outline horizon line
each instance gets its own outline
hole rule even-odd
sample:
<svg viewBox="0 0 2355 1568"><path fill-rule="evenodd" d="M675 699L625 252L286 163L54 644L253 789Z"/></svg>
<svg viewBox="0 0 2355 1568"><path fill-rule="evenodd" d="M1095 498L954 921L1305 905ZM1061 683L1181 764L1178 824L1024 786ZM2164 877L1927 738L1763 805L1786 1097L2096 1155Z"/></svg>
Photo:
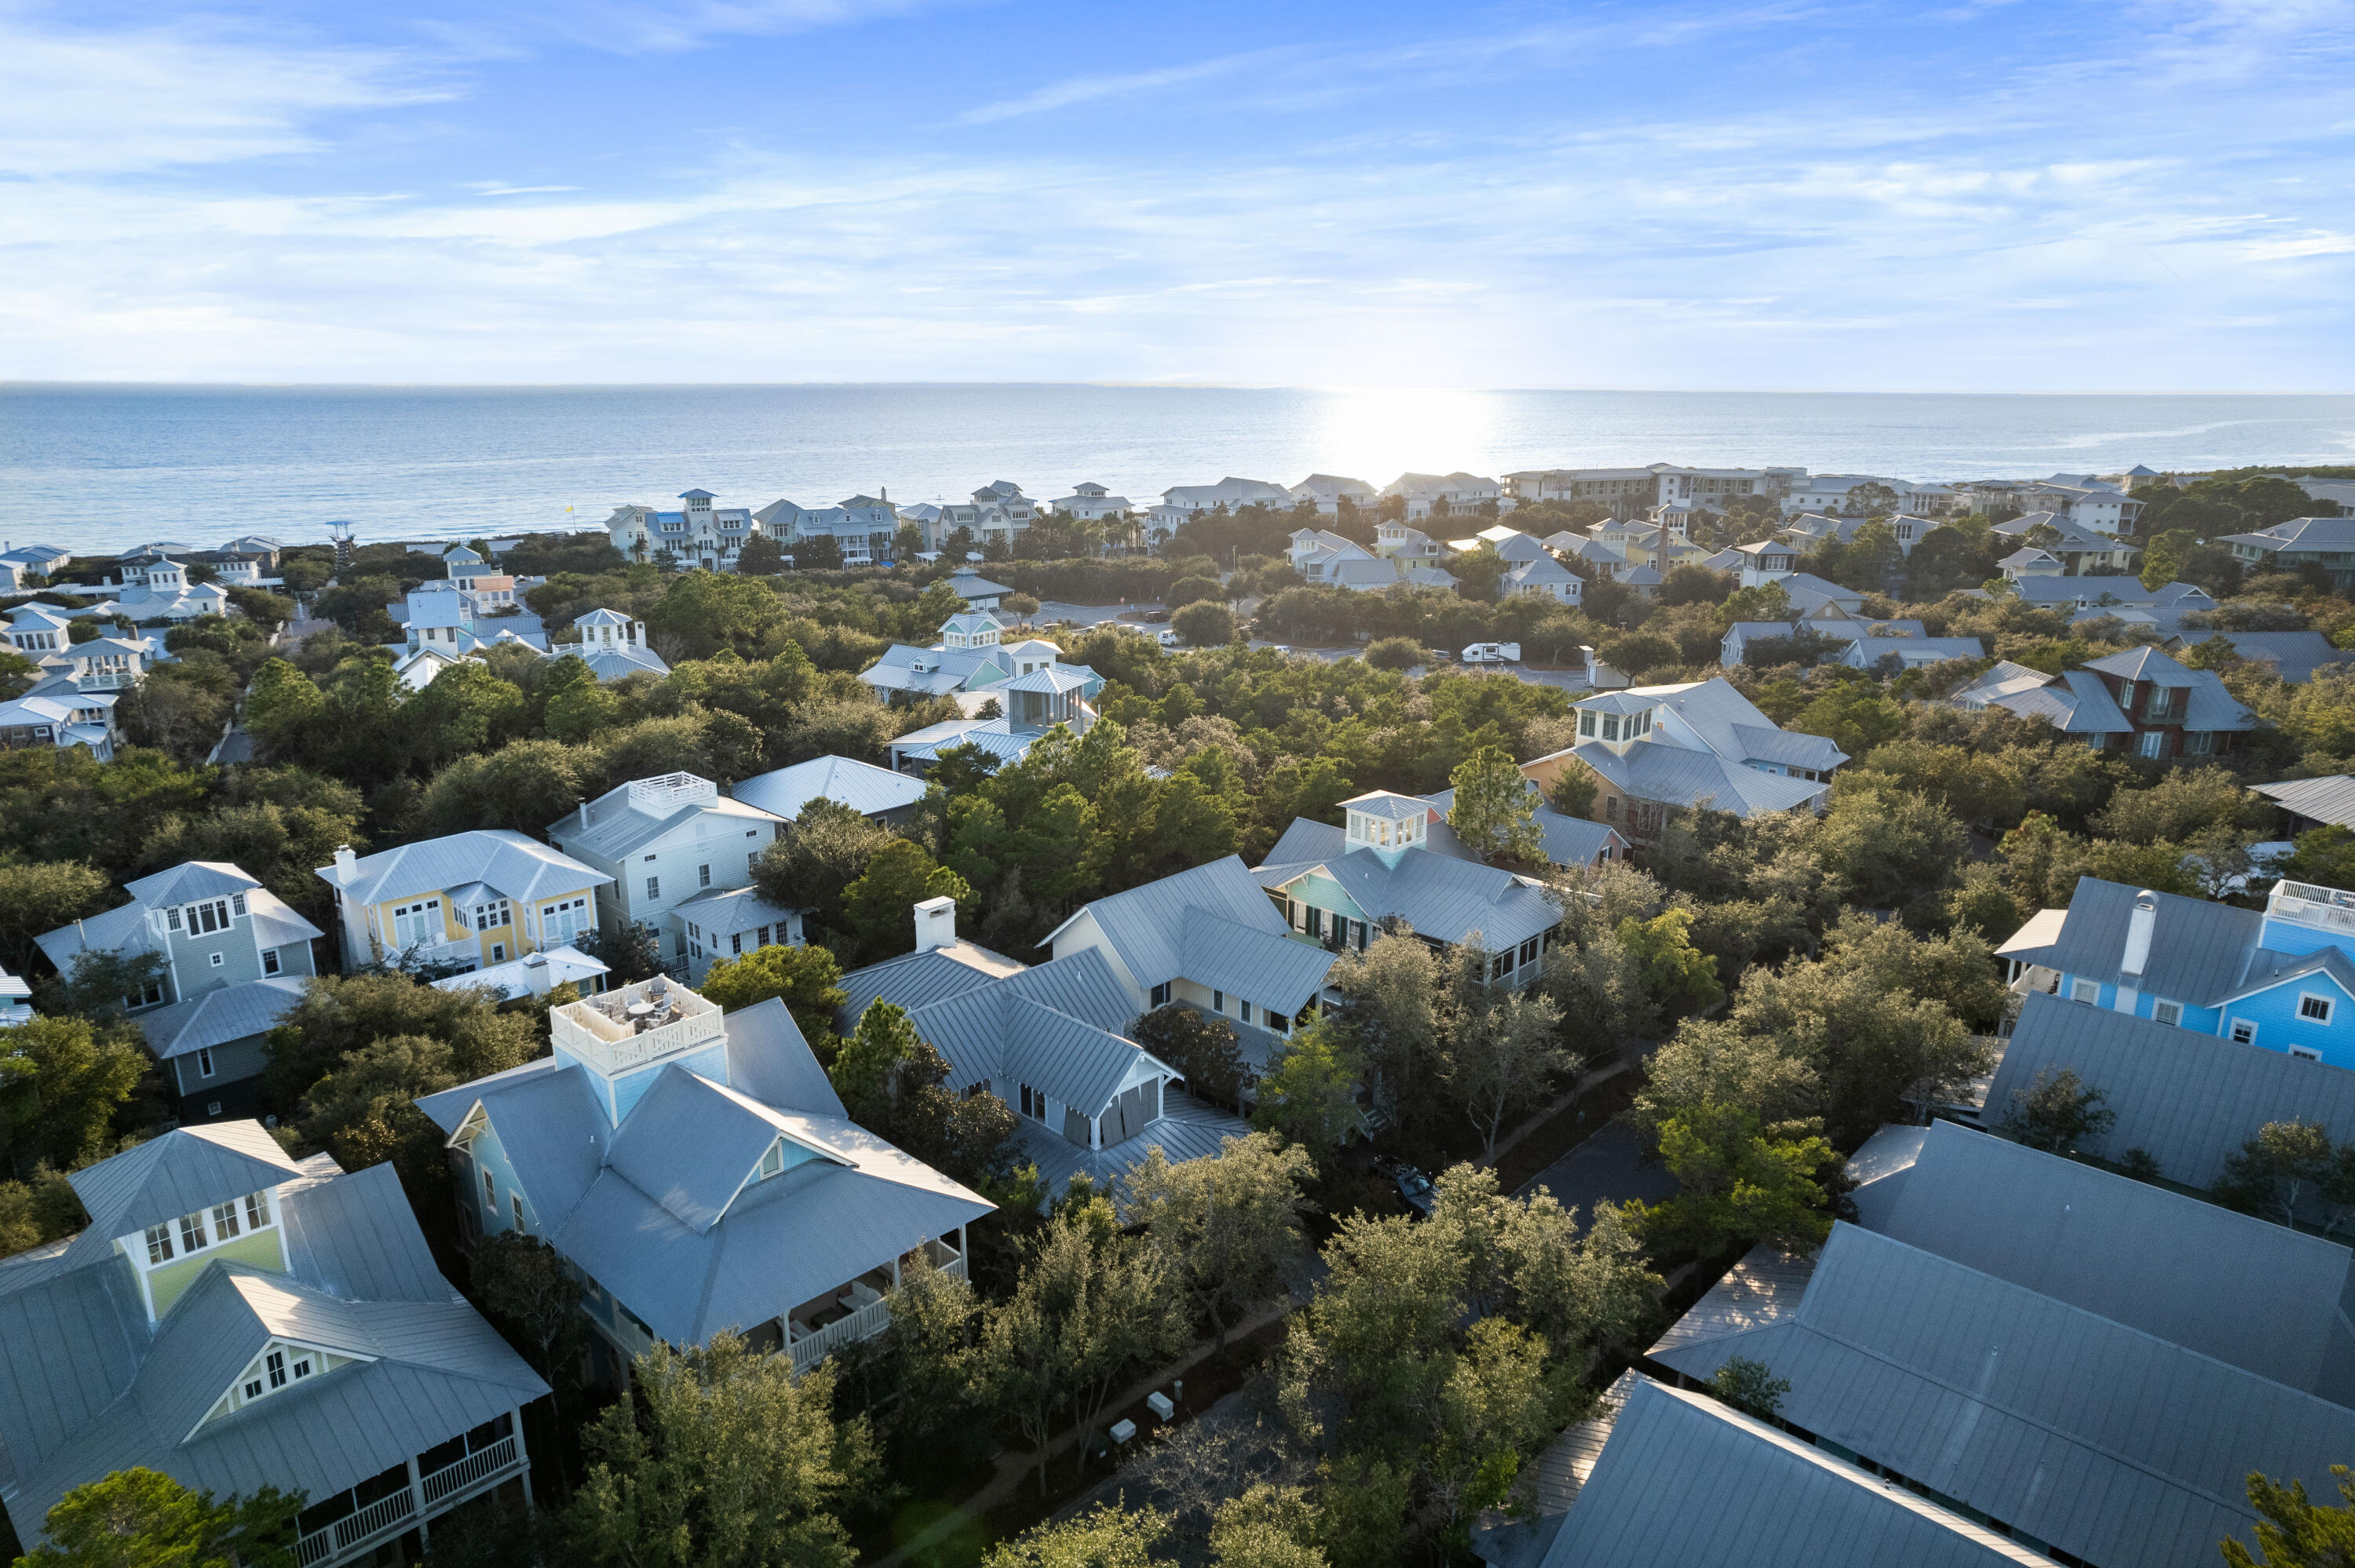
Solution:
<svg viewBox="0 0 2355 1568"><path fill-rule="evenodd" d="M858 381L484 381L133 380L0 378L0 392L75 390L563 391L809 389L861 390L1007 387L1205 392L1304 392L1343 395L1414 393L1611 396L1898 397L2355 397L2355 389L2071 388L2042 389L1593 387L1487 387L1415 385L1337 385L1165 380L1085 379L1066 381L983 379Z"/></svg>

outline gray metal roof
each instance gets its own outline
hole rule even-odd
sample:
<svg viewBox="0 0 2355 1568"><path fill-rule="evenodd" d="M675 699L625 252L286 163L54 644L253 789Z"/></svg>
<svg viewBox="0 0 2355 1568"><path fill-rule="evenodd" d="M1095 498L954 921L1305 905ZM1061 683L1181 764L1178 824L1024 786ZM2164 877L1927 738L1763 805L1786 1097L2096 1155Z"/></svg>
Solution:
<svg viewBox="0 0 2355 1568"><path fill-rule="evenodd" d="M160 907L224 897L260 887L260 882L231 863L190 862L124 884L125 890L140 904Z"/></svg>
<svg viewBox="0 0 2355 1568"><path fill-rule="evenodd" d="M274 1027L305 992L303 980L282 976L216 989L140 1015L136 1021L153 1054L162 1061L261 1034Z"/></svg>
<svg viewBox="0 0 2355 1568"><path fill-rule="evenodd" d="M1990 1086L1987 1104L1989 1119L1999 1119L2015 1094L2027 1091L2040 1071L2074 1070L2083 1083L2099 1090L2117 1119L2102 1147L2112 1153L2139 1147L2156 1157L2166 1178L2204 1190L2221 1177L2224 1160L2269 1121L2301 1119L2324 1123L2336 1129L2355 1128L2355 1072L2040 993L2029 996Z"/></svg>
<svg viewBox="0 0 2355 1568"><path fill-rule="evenodd" d="M278 1186L300 1170L257 1121L246 1120L177 1128L67 1176L91 1223L76 1242L69 1255L78 1264L83 1257L105 1255L115 1238L261 1189Z"/></svg>
<svg viewBox="0 0 2355 1568"><path fill-rule="evenodd" d="M832 1084L809 1046L800 1026L782 999L773 999L723 1015L730 1085L773 1107L844 1119L847 1115Z"/></svg>
<svg viewBox="0 0 2355 1568"><path fill-rule="evenodd" d="M783 930L793 911L768 903L752 888L706 889L675 906L672 913L683 921L694 924L708 943L714 938L754 931L764 926Z"/></svg>
<svg viewBox="0 0 2355 1568"><path fill-rule="evenodd" d="M2309 779L2280 781L2252 786L2255 792L2275 801L2293 814L2319 822L2343 826L2355 826L2355 777L2337 775Z"/></svg>
<svg viewBox="0 0 2355 1568"><path fill-rule="evenodd" d="M2148 682L2163 687L2189 687L2194 673L2158 649L2147 644L2128 649L2109 656L2086 662L2083 668L2137 682Z"/></svg>
<svg viewBox="0 0 2355 1568"><path fill-rule="evenodd" d="M713 1082L688 1071L664 1071L657 1075L611 1140L609 1168L658 1202L676 1220L700 1234L712 1229L783 1128L780 1121L755 1101L730 1094Z"/></svg>
<svg viewBox="0 0 2355 1568"><path fill-rule="evenodd" d="M1599 1457L1543 1561L1543 1568L1586 1568L1589 1564L1656 1563L1694 1568L1976 1568L2050 1563L2014 1542L1705 1396L1670 1389L1646 1378L1632 1387Z"/></svg>
<svg viewBox="0 0 2355 1568"><path fill-rule="evenodd" d="M2297 1389L2325 1394L2325 1365L2350 1336L2338 1307L2350 1282L2349 1248L2203 1201L1944 1121L1924 1130L1912 1171L1898 1178L1884 1216L1868 1229Z"/></svg>
<svg viewBox="0 0 2355 1568"><path fill-rule="evenodd" d="M2158 892L2150 948L2137 989L2158 996L2202 1006L2231 993L2239 985L2256 947L2264 918L2258 911ZM2137 900L2144 890L2088 876L2076 882L2057 938L2044 948L2005 947L2005 956L2072 975L2118 981L2128 927Z"/></svg>
<svg viewBox="0 0 2355 1568"><path fill-rule="evenodd" d="M958 1087L983 1081L1026 1084L1092 1116L1103 1107L1142 1062L1163 1065L1124 1033L1134 1012L1101 953L1090 948L1010 977L993 980L909 1012L910 1022L949 1061ZM1069 1001L1081 1011L1065 1012L1054 1003Z"/></svg>
<svg viewBox="0 0 2355 1568"><path fill-rule="evenodd" d="M666 810L649 810L636 801L632 791L639 780L620 785L585 805L586 823L581 807L548 826L549 839L565 852L594 853L610 860L625 857L676 828L706 814L736 820L728 825L739 832L747 826L775 821L772 814L755 805L725 796L686 801Z"/></svg>
<svg viewBox="0 0 2355 1568"><path fill-rule="evenodd" d="M1401 916L1419 934L1452 945L1478 933L1485 951L1502 951L1549 930L1560 922L1561 913L1540 885L1512 873L1424 849L1408 849L1389 866L1371 850L1350 851L1342 829L1296 818L1270 853L1269 861L1252 874L1263 887L1277 890L1313 872L1323 871L1371 918Z"/></svg>
<svg viewBox="0 0 2355 1568"><path fill-rule="evenodd" d="M1599 741L1578 744L1572 751L1580 761L1634 798L1680 807L1703 805L1744 818L1764 812L1811 808L1828 795L1830 784L1765 772L1709 753L1644 740L1628 747L1624 756Z"/></svg>
<svg viewBox="0 0 2355 1568"><path fill-rule="evenodd" d="M2188 648L2221 635L2238 657L2274 663L2281 679L2293 683L2309 681L2318 667L2355 662L2355 653L2337 648L2321 632L2309 630L2260 632L2253 631L2227 632L2194 630L2180 633L2181 645Z"/></svg>
<svg viewBox="0 0 2355 1568"><path fill-rule="evenodd" d="M1053 1128L1028 1118L1018 1118L1016 1136L1028 1160L1036 1164L1050 1192L1060 1193L1073 1175L1083 1174L1124 1202L1126 1173L1154 1148L1158 1146L1172 1163L1218 1156L1228 1138L1241 1138L1252 1131L1248 1122L1196 1098L1171 1086L1163 1093L1163 1115L1146 1123L1141 1132L1108 1149L1092 1150L1071 1142Z"/></svg>
<svg viewBox="0 0 2355 1568"><path fill-rule="evenodd" d="M1849 759L1829 738L1796 731L1785 731L1771 726L1733 725L1731 729L1738 748L1735 755L1742 760L1753 759L1828 770Z"/></svg>
<svg viewBox="0 0 2355 1568"><path fill-rule="evenodd" d="M1239 856L1230 855L1087 904L1047 938L1049 942L1083 915L1090 915L1136 985L1148 989L1184 978L1289 1013L1317 994L1334 957L1316 945L1295 941L1261 885ZM1428 807L1412 798L1385 796L1385 800L1403 800L1417 812ZM1341 830L1325 828L1337 842Z"/></svg>
<svg viewBox="0 0 2355 1568"><path fill-rule="evenodd" d="M2254 1544L2243 1481L2250 1471L2306 1479L2311 1490L2355 1447L2354 1412L1904 1244L1838 1224L1796 1312L1757 1329L1653 1352L1678 1372L1704 1380L1734 1354L1764 1362L1792 1384L1778 1412L1787 1421L2079 1557L2100 1563L2207 1565L2228 1533Z"/></svg>
<svg viewBox="0 0 2355 1568"><path fill-rule="evenodd" d="M848 999L836 1015L837 1031L847 1036L869 1004L880 999L909 1012L1022 970L1026 965L962 940L932 949L907 954L857 969L843 977L841 986Z"/></svg>
<svg viewBox="0 0 2355 1568"><path fill-rule="evenodd" d="M347 874L333 865L318 868L315 874L359 903L369 904L482 880L512 898L523 900L612 884L613 878L512 830L475 830L399 847L359 858Z"/></svg>
<svg viewBox="0 0 2355 1568"><path fill-rule="evenodd" d="M756 776L732 786L734 798L791 821L812 800L823 797L870 816L912 805L922 797L927 785L921 779L850 758L826 756Z"/></svg>
<svg viewBox="0 0 2355 1568"><path fill-rule="evenodd" d="M266 948L322 937L320 929L234 866L215 863L189 863L125 885L134 895L131 902L37 937L36 943L61 972L69 972L75 959L85 949L101 952L144 951L154 944L145 922L149 910L243 892L258 941Z"/></svg>
<svg viewBox="0 0 2355 1568"><path fill-rule="evenodd" d="M1592 866L1614 843L1624 847L1624 836L1605 824L1569 815L1540 803L1532 816L1542 838L1548 863L1563 867ZM1479 859L1467 846L1464 846L1445 820L1453 806L1453 788L1423 798L1439 816L1429 827L1431 847L1466 859ZM1529 792L1539 793L1536 783L1529 782Z"/></svg>

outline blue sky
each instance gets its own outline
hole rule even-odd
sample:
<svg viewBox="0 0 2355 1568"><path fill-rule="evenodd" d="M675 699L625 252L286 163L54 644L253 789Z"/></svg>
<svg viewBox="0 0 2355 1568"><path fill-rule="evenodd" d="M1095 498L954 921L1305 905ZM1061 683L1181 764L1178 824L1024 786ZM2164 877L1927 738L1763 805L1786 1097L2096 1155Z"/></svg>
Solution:
<svg viewBox="0 0 2355 1568"><path fill-rule="evenodd" d="M965 0L606 0L385 5L0 4L0 376L21 379L487 382L1086 380L1367 386L1899 389L2350 389L2355 376L2355 4L2338 0L2157 0L2151 4L1468 5L1337 4L1053 5Z"/></svg>

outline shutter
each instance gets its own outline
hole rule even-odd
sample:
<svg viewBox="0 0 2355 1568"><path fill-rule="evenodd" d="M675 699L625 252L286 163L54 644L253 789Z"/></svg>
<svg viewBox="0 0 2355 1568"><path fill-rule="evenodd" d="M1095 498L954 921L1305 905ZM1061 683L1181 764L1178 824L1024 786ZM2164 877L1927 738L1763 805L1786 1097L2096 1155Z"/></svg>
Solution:
<svg viewBox="0 0 2355 1568"><path fill-rule="evenodd" d="M1065 1109L1062 1132L1067 1140L1083 1149L1090 1146L1090 1133L1089 1119L1069 1107Z"/></svg>

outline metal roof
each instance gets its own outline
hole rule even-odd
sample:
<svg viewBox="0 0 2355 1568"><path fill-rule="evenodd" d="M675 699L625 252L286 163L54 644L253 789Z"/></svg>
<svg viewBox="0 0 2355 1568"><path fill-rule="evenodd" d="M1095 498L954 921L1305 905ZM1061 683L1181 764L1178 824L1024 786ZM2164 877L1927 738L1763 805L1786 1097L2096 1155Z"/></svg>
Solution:
<svg viewBox="0 0 2355 1568"><path fill-rule="evenodd" d="M2041 925L2042 912L2002 948L2003 956L2075 976L2137 984L2137 991L2197 1005L2209 1005L2237 989L2256 950L2264 918L2260 912L2167 893L2153 893L2157 906L2150 946L2138 983L2120 971L2134 906L2145 890L2085 875L2077 881L2056 938L2041 948L2020 945Z"/></svg>
<svg viewBox="0 0 2355 1568"><path fill-rule="evenodd" d="M1344 810L1395 821L1407 821L1428 816L1427 804L1415 797L1387 790L1376 790L1341 802Z"/></svg>
<svg viewBox="0 0 2355 1568"><path fill-rule="evenodd" d="M992 980L1020 971L1027 966L974 944L959 941L924 951L910 953L849 972L840 982L848 998L835 1018L837 1032L848 1035L868 1005L879 999L909 1012L983 985Z"/></svg>
<svg viewBox="0 0 2355 1568"><path fill-rule="evenodd" d="M711 1230L783 1129L781 1120L756 1101L730 1093L710 1080L684 1069L660 1072L612 1139L608 1167L657 1202L672 1217L699 1234Z"/></svg>
<svg viewBox="0 0 2355 1568"><path fill-rule="evenodd" d="M986 1080L1028 1085L1087 1115L1098 1114L1144 1061L1167 1068L1124 1033L1135 1012L1102 954L1091 948L1015 975L995 979L909 1012L910 1022L950 1063L959 1087ZM1069 1003L1079 1011L1067 1012L1058 1002Z"/></svg>
<svg viewBox="0 0 2355 1568"><path fill-rule="evenodd" d="M158 907L223 897L261 887L259 881L229 863L190 862L125 884L125 889L139 903Z"/></svg>
<svg viewBox="0 0 2355 1568"><path fill-rule="evenodd" d="M2147 681L2164 687L2187 687L2191 684L2193 672L2152 645L2140 645L2106 657L2085 662L2083 668L2137 682Z"/></svg>
<svg viewBox="0 0 2355 1568"><path fill-rule="evenodd" d="M261 1034L274 1027L304 995L306 982L299 979L282 976L218 988L140 1015L136 1021L155 1057L166 1060Z"/></svg>
<svg viewBox="0 0 2355 1568"><path fill-rule="evenodd" d="M2317 1487L2355 1446L2354 1412L1974 1269L1848 1224L1837 1223L1796 1311L1754 1330L1654 1351L1655 1358L1688 1376L1705 1379L1734 1354L1764 1362L1792 1384L1778 1412L1788 1422L2090 1563L2206 1566L2227 1534L2254 1545L2244 1478L2253 1469Z"/></svg>
<svg viewBox="0 0 2355 1568"><path fill-rule="evenodd" d="M1737 724L1731 727L1737 749L1734 755L1744 760L1753 759L1828 770L1849 759L1828 737L1796 731L1785 731L1771 726L1763 726Z"/></svg>
<svg viewBox="0 0 2355 1568"><path fill-rule="evenodd" d="M257 1121L246 1120L177 1128L67 1176L91 1221L69 1255L76 1260L106 1253L113 1239L282 1182L300 1170Z"/></svg>
<svg viewBox="0 0 2355 1568"><path fill-rule="evenodd" d="M1548 862L1560 867L1591 866L1615 843L1625 847L1624 836L1605 824L1571 816L1540 803L1535 809L1532 819L1541 834ZM1479 859L1455 833L1445 819L1452 810L1454 792L1453 787L1423 798L1437 815L1428 829L1431 847L1461 858ZM1533 780L1529 782L1529 792L1541 793Z"/></svg>
<svg viewBox="0 0 2355 1568"><path fill-rule="evenodd" d="M1171 1086L1164 1087L1161 1116L1146 1123L1140 1132L1110 1148L1092 1150L1071 1142L1053 1128L1029 1118L1018 1118L1016 1136L1028 1161L1035 1163L1050 1192L1060 1192L1072 1176L1083 1173L1124 1204L1127 1171L1156 1146L1173 1164L1220 1155L1226 1139L1245 1137L1252 1130L1246 1121Z"/></svg>
<svg viewBox="0 0 2355 1568"><path fill-rule="evenodd" d="M1941 1121L1919 1133L1912 1167L1876 1173L1891 1190L1865 1219L1868 1229L2297 1389L2334 1396L2323 1383L2333 1351L2355 1352L2355 1334L2339 1320L2338 1302L2350 1285L2350 1249L2205 1201ZM2261 1293L2248 1289L2252 1278L2266 1282Z"/></svg>
<svg viewBox="0 0 2355 1568"><path fill-rule="evenodd" d="M2282 680L2294 683L2309 681L2319 667L2355 662L2355 653L2337 648L2320 632L2312 630L2231 632L2191 630L2180 633L2181 645L2188 647L2203 641L2211 636L2222 637L2239 658L2273 663Z"/></svg>
<svg viewBox="0 0 2355 1568"><path fill-rule="evenodd" d="M2084 1084L2098 1089L2117 1118L2103 1147L2112 1152L2139 1147L2156 1157L2166 1178L2204 1190L2222 1175L2224 1160L2268 1122L2302 1119L2340 1128L2355 1128L2355 1072L2040 993L2030 995L1994 1076L1986 1104L1994 1119L2044 1071L2074 1070Z"/></svg>
<svg viewBox="0 0 2355 1568"><path fill-rule="evenodd" d="M317 868L316 874L358 903L370 904L480 880L513 898L523 900L612 884L613 878L512 830L477 830L412 843L359 858L347 874L332 865Z"/></svg>
<svg viewBox="0 0 2355 1568"><path fill-rule="evenodd" d="M2355 826L2355 776L2337 775L2308 779L2280 781L2252 786L2255 792L2271 800L2293 814L2319 822L2343 826Z"/></svg>
<svg viewBox="0 0 2355 1568"><path fill-rule="evenodd" d="M723 1015L730 1085L775 1108L838 1118L847 1116L834 1086L810 1048L801 1028L782 999L773 999Z"/></svg>
<svg viewBox="0 0 2355 1568"><path fill-rule="evenodd" d="M912 805L922 799L927 786L923 780L850 758L828 755L741 780L731 788L734 798L787 821L794 820L811 800L824 797L870 816Z"/></svg>
<svg viewBox="0 0 2355 1568"><path fill-rule="evenodd" d="M1135 983L1146 990L1183 978L1288 1012L1296 1011L1320 989L1334 956L1319 947L1292 939L1289 927L1252 871L1232 854L1090 903L1048 935L1048 944L1083 915L1090 915ZM1413 798L1383 794L1382 801L1402 801L1415 812L1428 812L1428 806ZM1341 831L1326 828L1337 841Z"/></svg>
<svg viewBox="0 0 2355 1568"><path fill-rule="evenodd" d="M1767 772L1705 752L1640 739L1621 754L1602 742L1584 742L1572 747L1573 757L1635 798L1681 807L1707 807L1742 817L1779 810L1811 809L1828 795L1830 784Z"/></svg>
<svg viewBox="0 0 2355 1568"><path fill-rule="evenodd" d="M1644 1379L1631 1388L1609 1437L1543 1562L1543 1568L1584 1568L1590 1564L1648 1563L1695 1568L1988 1568L2009 1564L2049 1565L2049 1560L1984 1527L1711 1399Z"/></svg>
<svg viewBox="0 0 2355 1568"><path fill-rule="evenodd" d="M148 950L153 942L145 922L148 911L242 892L261 945L268 947L316 938L325 933L233 865L213 863L190 863L126 885L133 901L38 936L35 942L61 972L69 972L74 959L85 949L104 952Z"/></svg>
<svg viewBox="0 0 2355 1568"><path fill-rule="evenodd" d="M634 780L618 786L548 825L546 832L552 842L570 852L593 853L614 861L627 856L680 826L706 815L733 819L729 828L739 832L744 825L775 821L773 815L754 804L723 795L659 801L662 809L649 810L645 801L651 798L640 788L658 780ZM694 784L709 786L709 781L695 779Z"/></svg>
<svg viewBox="0 0 2355 1568"><path fill-rule="evenodd" d="M453 991L479 988L496 990L507 1001L528 995L542 995L558 985L577 982L612 972L609 966L569 945L539 949L519 959L432 981L436 989Z"/></svg>
<svg viewBox="0 0 2355 1568"><path fill-rule="evenodd" d="M708 942L712 938L753 931L766 925L782 929L794 912L764 901L752 888L704 890L675 906L673 913L685 921L693 922Z"/></svg>
<svg viewBox="0 0 2355 1568"><path fill-rule="evenodd" d="M1371 850L1350 851L1342 829L1297 818L1271 852L1269 861L1252 874L1263 887L1277 891L1312 872L1323 871L1370 919L1395 916L1407 921L1418 934L1449 944L1461 943L1477 932L1485 950L1501 952L1558 926L1561 914L1541 886L1516 874L1424 849L1409 848L1389 865ZM1428 805L1416 800L1416 809L1428 811Z"/></svg>

